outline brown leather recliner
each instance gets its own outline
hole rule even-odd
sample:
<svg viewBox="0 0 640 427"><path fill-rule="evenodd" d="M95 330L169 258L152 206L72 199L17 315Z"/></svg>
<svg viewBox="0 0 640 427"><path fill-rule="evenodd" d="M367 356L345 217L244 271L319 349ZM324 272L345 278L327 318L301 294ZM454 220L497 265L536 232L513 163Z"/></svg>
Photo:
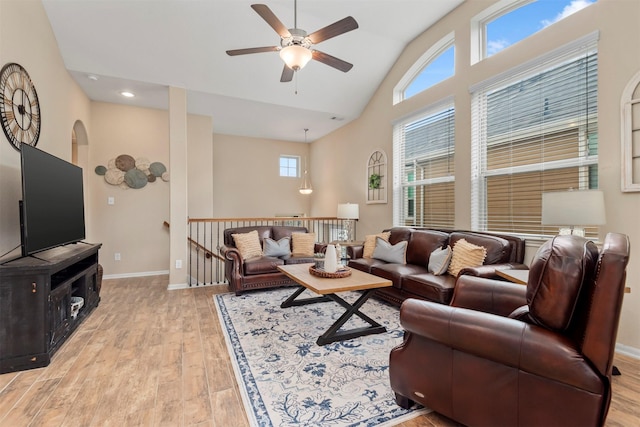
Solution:
<svg viewBox="0 0 640 427"><path fill-rule="evenodd" d="M408 407L417 402L461 423L471 426L598 426L604 424L611 398L611 377L616 336L624 291L625 274L630 248L628 236L609 232L600 253L594 243L578 236L557 236L541 246L532 262L527 287L468 275L459 278L450 306L412 299L406 300L401 307L400 318L405 334L403 343L392 350L390 356L390 382L399 406Z"/></svg>

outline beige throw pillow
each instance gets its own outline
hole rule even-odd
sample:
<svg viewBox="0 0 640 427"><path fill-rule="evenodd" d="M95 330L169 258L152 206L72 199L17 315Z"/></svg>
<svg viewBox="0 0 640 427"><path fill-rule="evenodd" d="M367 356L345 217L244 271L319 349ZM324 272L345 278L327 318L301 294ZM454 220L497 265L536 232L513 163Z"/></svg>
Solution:
<svg viewBox="0 0 640 427"><path fill-rule="evenodd" d="M378 234L365 236L363 251L363 258L372 258L376 245L376 240L378 237L388 242L390 236L390 232L384 232Z"/></svg>
<svg viewBox="0 0 640 427"><path fill-rule="evenodd" d="M314 252L316 237L316 233L291 233L292 243L292 254L299 256L313 256Z"/></svg>
<svg viewBox="0 0 640 427"><path fill-rule="evenodd" d="M235 244L239 251L243 259L247 260L253 258L262 256L262 250L259 237L257 230L255 230L248 233L236 234L232 234Z"/></svg>
<svg viewBox="0 0 640 427"><path fill-rule="evenodd" d="M454 276L457 276L461 269L468 267L473 267L482 265L486 256L486 247L475 245L468 242L464 239L460 239L455 244L452 251L452 257L449 266L448 273Z"/></svg>

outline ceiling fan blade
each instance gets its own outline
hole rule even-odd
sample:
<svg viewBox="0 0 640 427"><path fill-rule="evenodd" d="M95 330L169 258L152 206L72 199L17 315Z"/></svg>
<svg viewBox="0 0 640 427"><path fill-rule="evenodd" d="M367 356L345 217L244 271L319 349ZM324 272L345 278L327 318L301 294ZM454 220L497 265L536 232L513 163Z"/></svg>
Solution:
<svg viewBox="0 0 640 427"><path fill-rule="evenodd" d="M285 65L281 76L280 82L288 82L292 81L294 74L294 70Z"/></svg>
<svg viewBox="0 0 640 427"><path fill-rule="evenodd" d="M251 7L282 37L292 37L289 31L284 25L269 8L269 7L263 4L255 4L251 5Z"/></svg>
<svg viewBox="0 0 640 427"><path fill-rule="evenodd" d="M344 72L348 72L353 66L353 64L347 62L335 57L325 53L315 50L312 53L312 58L327 65L337 69Z"/></svg>
<svg viewBox="0 0 640 427"><path fill-rule="evenodd" d="M229 56L233 56L249 54L278 51L280 47L274 46L266 47L247 48L243 49L227 50L226 52Z"/></svg>
<svg viewBox="0 0 640 427"><path fill-rule="evenodd" d="M316 44L331 38L356 29L359 27L358 24L354 18L350 16L345 18L327 26L316 31L307 36L313 44Z"/></svg>

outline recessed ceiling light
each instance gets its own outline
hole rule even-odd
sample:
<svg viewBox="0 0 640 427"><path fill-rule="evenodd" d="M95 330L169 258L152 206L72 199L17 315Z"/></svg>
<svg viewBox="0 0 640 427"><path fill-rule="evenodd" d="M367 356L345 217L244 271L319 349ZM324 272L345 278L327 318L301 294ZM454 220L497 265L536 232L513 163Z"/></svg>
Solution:
<svg viewBox="0 0 640 427"><path fill-rule="evenodd" d="M120 92L121 95L128 98L131 98L135 96L132 92L124 91Z"/></svg>
<svg viewBox="0 0 640 427"><path fill-rule="evenodd" d="M98 76L94 75L90 74L92 75L87 75L88 80L96 81L100 78Z"/></svg>

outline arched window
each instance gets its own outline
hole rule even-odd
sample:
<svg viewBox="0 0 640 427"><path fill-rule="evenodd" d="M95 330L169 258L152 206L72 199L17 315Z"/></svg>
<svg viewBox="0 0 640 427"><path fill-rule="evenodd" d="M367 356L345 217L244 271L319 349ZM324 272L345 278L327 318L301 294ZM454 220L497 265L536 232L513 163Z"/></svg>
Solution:
<svg viewBox="0 0 640 427"><path fill-rule="evenodd" d="M399 82L394 89L394 105L442 81L447 79L455 74L455 56L454 33L450 33L435 44L421 56L407 72Z"/></svg>

